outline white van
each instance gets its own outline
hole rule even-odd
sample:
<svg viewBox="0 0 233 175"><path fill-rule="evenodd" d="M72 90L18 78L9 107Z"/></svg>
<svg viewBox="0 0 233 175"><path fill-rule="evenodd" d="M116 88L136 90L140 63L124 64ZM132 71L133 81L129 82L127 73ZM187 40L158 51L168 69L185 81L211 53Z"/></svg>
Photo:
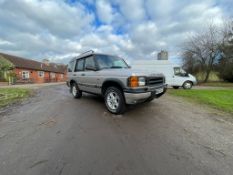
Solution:
<svg viewBox="0 0 233 175"><path fill-rule="evenodd" d="M193 85L197 84L197 82L196 78L192 75L187 73L178 65L171 63L167 60L136 60L132 62L131 67L137 69L146 70L157 73L163 73L166 79L166 83L170 86L174 88L175 89L179 89L177 88L182 87L185 89L191 89Z"/></svg>

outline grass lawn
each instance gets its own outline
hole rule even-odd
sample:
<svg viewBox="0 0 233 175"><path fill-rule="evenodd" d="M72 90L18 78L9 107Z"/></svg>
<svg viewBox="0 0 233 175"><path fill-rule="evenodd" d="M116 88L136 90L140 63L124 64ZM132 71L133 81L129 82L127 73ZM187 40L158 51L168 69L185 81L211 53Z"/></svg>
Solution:
<svg viewBox="0 0 233 175"><path fill-rule="evenodd" d="M205 86L220 87L230 87L228 88L232 87L233 89L233 83L225 82L208 82L206 83L201 83L198 85Z"/></svg>
<svg viewBox="0 0 233 175"><path fill-rule="evenodd" d="M188 99L188 100L196 102L200 104L206 104L212 107L223 111L228 112L233 114L233 89L215 90L181 90L183 89L178 90L174 90L170 89L168 92L168 93L173 95L183 97Z"/></svg>
<svg viewBox="0 0 233 175"><path fill-rule="evenodd" d="M24 99L30 96L31 92L32 91L28 89L16 88L0 88L0 108L6 106L10 104Z"/></svg>

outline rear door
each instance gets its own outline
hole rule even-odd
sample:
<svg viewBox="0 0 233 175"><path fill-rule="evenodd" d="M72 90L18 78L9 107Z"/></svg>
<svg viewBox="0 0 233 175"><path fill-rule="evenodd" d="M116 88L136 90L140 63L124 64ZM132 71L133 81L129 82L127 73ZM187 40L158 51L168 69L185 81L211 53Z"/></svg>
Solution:
<svg viewBox="0 0 233 175"><path fill-rule="evenodd" d="M76 59L76 63L74 68L73 77L78 85L79 89L81 90L85 90L85 88L84 84L83 84L85 80L84 79L84 61L86 60L82 59L78 59L77 61Z"/></svg>

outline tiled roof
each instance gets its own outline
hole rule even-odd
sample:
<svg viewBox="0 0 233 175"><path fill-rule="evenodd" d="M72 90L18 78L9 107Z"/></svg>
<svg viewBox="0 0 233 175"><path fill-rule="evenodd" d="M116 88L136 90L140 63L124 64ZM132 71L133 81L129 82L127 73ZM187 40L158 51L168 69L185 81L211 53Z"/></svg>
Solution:
<svg viewBox="0 0 233 175"><path fill-rule="evenodd" d="M45 71L51 72L62 73L66 72L67 66L62 64L58 64L52 63L47 64L40 62L28 59L3 53L0 53L0 56L4 57L4 58L12 63L13 63L16 68L21 68L34 70Z"/></svg>

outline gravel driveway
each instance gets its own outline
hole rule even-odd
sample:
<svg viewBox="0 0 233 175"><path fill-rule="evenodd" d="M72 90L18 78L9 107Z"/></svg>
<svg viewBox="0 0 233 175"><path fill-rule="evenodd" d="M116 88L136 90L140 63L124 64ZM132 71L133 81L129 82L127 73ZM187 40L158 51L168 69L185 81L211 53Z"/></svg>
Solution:
<svg viewBox="0 0 233 175"><path fill-rule="evenodd" d="M154 175L207 175L232 175L233 169L233 117L201 106L188 103L179 98L172 97L167 94L162 97L150 103L138 105L130 108L127 113L121 116L115 116L107 112L102 99L94 96L85 94L81 100L73 99L65 85L46 87L38 89L38 94L20 106L11 107L8 112L0 114L0 175L17 175L21 174L28 175L48 175L74 175Z"/></svg>

